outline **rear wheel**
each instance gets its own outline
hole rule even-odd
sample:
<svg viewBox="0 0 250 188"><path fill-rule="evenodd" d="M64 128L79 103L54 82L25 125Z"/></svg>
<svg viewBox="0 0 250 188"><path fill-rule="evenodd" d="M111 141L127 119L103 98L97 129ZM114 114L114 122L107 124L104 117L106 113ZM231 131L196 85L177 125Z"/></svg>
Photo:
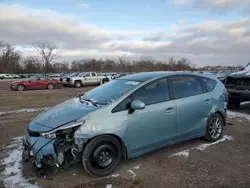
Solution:
<svg viewBox="0 0 250 188"><path fill-rule="evenodd" d="M229 98L228 105L227 104L228 109L238 109L240 107L241 99L233 98Z"/></svg>
<svg viewBox="0 0 250 188"><path fill-rule="evenodd" d="M110 79L105 78L103 79L102 80L102 84L104 84L110 81L108 80Z"/></svg>
<svg viewBox="0 0 250 188"><path fill-rule="evenodd" d="M78 88L82 87L81 86L81 82L80 81L76 81L75 83L75 87Z"/></svg>
<svg viewBox="0 0 250 188"><path fill-rule="evenodd" d="M54 85L52 84L48 84L48 88L49 90L53 90L54 89Z"/></svg>
<svg viewBox="0 0 250 188"><path fill-rule="evenodd" d="M118 140L111 136L101 136L95 138L88 143L83 152L82 157L82 163L84 168L89 175L96 177L101 177L106 176L112 173L118 166L121 160L122 154L122 149L120 144Z"/></svg>
<svg viewBox="0 0 250 188"><path fill-rule="evenodd" d="M18 91L23 91L25 89L24 85L18 85L17 88Z"/></svg>
<svg viewBox="0 0 250 188"><path fill-rule="evenodd" d="M205 140L213 142L218 140L222 137L223 131L225 125L225 121L223 119L221 115L218 114L214 114L208 118L206 127Z"/></svg>

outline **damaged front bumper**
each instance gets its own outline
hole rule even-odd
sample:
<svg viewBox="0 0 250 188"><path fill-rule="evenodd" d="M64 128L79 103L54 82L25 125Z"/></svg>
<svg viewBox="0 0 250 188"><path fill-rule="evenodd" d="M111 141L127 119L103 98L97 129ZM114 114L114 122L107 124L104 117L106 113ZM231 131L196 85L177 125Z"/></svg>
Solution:
<svg viewBox="0 0 250 188"><path fill-rule="evenodd" d="M24 135L23 138L23 148L24 148L22 157L24 162L31 161L34 163L37 168L41 168L49 165L50 166L55 166L57 163L57 155L54 148L54 144L55 140L49 139L42 137L32 137L28 135Z"/></svg>

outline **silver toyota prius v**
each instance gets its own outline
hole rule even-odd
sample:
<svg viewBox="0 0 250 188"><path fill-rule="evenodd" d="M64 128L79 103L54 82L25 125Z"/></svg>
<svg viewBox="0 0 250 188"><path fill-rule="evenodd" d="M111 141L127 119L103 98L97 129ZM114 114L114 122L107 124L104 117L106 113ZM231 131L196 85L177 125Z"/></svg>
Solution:
<svg viewBox="0 0 250 188"><path fill-rule="evenodd" d="M30 122L26 133L23 138L23 142L24 148L22 157L24 161L31 161L39 172L47 173L50 168L48 167L57 168L77 162L81 161L84 168L88 174L98 177L109 175L117 168L122 159L127 159L137 157L141 155L163 147L184 141L200 137L204 137L207 141L213 142L221 138L225 124L227 100L228 96L224 86L220 81L215 78L204 75L180 72L148 72L125 76L102 85L91 90L83 94L57 105L40 114Z"/></svg>

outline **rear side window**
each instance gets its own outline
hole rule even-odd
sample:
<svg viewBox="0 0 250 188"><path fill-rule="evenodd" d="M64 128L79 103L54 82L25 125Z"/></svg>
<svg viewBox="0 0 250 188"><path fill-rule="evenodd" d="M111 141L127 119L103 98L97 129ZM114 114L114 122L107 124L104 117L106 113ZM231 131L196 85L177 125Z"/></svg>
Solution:
<svg viewBox="0 0 250 188"><path fill-rule="evenodd" d="M213 91L214 87L215 88L217 81L213 79L202 77L201 79L203 84L204 84L205 89L209 92Z"/></svg>
<svg viewBox="0 0 250 188"><path fill-rule="evenodd" d="M197 77L193 76L173 76L172 78L171 76L171 81L173 93L174 98L177 99L183 98L200 94L204 93L203 92L203 91L201 83Z"/></svg>

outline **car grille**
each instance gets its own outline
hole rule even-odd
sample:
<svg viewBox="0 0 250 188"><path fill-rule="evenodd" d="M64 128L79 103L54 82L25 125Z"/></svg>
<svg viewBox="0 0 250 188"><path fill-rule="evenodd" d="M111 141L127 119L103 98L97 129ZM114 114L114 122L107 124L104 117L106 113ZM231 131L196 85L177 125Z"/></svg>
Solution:
<svg viewBox="0 0 250 188"><path fill-rule="evenodd" d="M250 90L250 78L241 78L231 77L227 77L225 84L226 88L229 89L245 90Z"/></svg>
<svg viewBox="0 0 250 188"><path fill-rule="evenodd" d="M241 78L227 77L226 84L226 85L230 85L245 86L250 86L250 78Z"/></svg>
<svg viewBox="0 0 250 188"><path fill-rule="evenodd" d="M35 131L32 131L28 129L28 135L32 137L40 137L40 133Z"/></svg>
<svg viewBox="0 0 250 188"><path fill-rule="evenodd" d="M70 82L70 78L67 78L66 81L69 82Z"/></svg>
<svg viewBox="0 0 250 188"><path fill-rule="evenodd" d="M64 81L63 80L63 78L60 78L60 82Z"/></svg>

